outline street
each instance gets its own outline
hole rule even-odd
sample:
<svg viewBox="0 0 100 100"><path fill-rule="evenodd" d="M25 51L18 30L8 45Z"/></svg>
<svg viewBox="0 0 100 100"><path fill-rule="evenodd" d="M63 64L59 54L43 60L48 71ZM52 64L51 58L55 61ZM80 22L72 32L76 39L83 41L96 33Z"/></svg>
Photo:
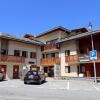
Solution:
<svg viewBox="0 0 100 100"><path fill-rule="evenodd" d="M22 80L7 80L9 81L4 81L0 82L0 100L100 100L100 83L95 84L91 81L79 80L46 80L48 81L40 85L33 84L27 85L24 84Z"/></svg>

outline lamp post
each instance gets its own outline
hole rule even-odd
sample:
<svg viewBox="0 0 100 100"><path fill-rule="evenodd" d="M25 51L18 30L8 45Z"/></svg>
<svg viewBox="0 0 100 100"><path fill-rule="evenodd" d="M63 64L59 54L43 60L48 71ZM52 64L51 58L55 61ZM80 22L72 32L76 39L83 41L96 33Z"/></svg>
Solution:
<svg viewBox="0 0 100 100"><path fill-rule="evenodd" d="M93 62L94 74L94 82L96 83L97 82L96 77L96 67L95 60L93 58ZM92 33L91 36L91 40L92 48L92 52L94 49L94 43ZM90 22L88 27L90 32L92 32L92 24Z"/></svg>

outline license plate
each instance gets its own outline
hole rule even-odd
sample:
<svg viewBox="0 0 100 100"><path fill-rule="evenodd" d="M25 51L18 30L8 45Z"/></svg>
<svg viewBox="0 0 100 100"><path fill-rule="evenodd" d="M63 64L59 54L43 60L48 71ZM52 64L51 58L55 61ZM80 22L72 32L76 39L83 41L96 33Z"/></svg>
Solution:
<svg viewBox="0 0 100 100"><path fill-rule="evenodd" d="M33 79L33 75L30 75L29 78L32 79Z"/></svg>

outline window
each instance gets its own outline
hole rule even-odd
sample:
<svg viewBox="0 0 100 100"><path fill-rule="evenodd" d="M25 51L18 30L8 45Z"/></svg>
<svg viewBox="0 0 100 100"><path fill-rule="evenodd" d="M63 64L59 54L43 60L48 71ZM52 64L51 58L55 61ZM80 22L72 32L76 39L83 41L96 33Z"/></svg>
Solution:
<svg viewBox="0 0 100 100"><path fill-rule="evenodd" d="M51 54L46 54L46 58L51 58Z"/></svg>
<svg viewBox="0 0 100 100"><path fill-rule="evenodd" d="M51 56L54 57L55 57L55 53L51 53Z"/></svg>
<svg viewBox="0 0 100 100"><path fill-rule="evenodd" d="M28 57L28 52L26 51L22 51L22 57Z"/></svg>
<svg viewBox="0 0 100 100"><path fill-rule="evenodd" d="M20 56L20 50L14 50L14 56Z"/></svg>
<svg viewBox="0 0 100 100"><path fill-rule="evenodd" d="M65 66L65 73L70 73L70 66Z"/></svg>
<svg viewBox="0 0 100 100"><path fill-rule="evenodd" d="M42 54L42 58L45 58L45 54Z"/></svg>
<svg viewBox="0 0 100 100"><path fill-rule="evenodd" d="M4 49L1 49L1 54L5 55L8 54L8 50Z"/></svg>
<svg viewBox="0 0 100 100"><path fill-rule="evenodd" d="M85 71L85 66L81 66L80 69L80 73L84 73Z"/></svg>
<svg viewBox="0 0 100 100"><path fill-rule="evenodd" d="M80 54L85 54L85 50L80 50Z"/></svg>
<svg viewBox="0 0 100 100"><path fill-rule="evenodd" d="M36 52L30 52L30 58L36 58Z"/></svg>
<svg viewBox="0 0 100 100"><path fill-rule="evenodd" d="M65 56L69 56L70 54L70 50L65 50Z"/></svg>
<svg viewBox="0 0 100 100"><path fill-rule="evenodd" d="M59 53L57 51L55 54L55 57L59 57Z"/></svg>

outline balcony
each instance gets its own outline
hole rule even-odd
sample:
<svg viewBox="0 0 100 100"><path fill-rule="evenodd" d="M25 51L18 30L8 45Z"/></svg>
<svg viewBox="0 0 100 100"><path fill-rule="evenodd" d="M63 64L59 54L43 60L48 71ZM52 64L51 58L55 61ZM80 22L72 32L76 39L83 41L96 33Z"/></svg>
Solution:
<svg viewBox="0 0 100 100"><path fill-rule="evenodd" d="M24 63L25 62L25 58L23 57L16 56L8 55L4 55L0 54L0 61L7 62L11 62L20 63Z"/></svg>
<svg viewBox="0 0 100 100"><path fill-rule="evenodd" d="M42 58L41 61L41 65L49 65L60 64L60 58L59 57L57 58Z"/></svg>
<svg viewBox="0 0 100 100"><path fill-rule="evenodd" d="M79 58L78 55L69 55L71 56L66 56L65 59L66 62L70 63L74 62L73 63L77 62L75 63L79 62Z"/></svg>
<svg viewBox="0 0 100 100"><path fill-rule="evenodd" d="M54 50L59 50L59 44L45 44L45 45L41 47L41 51L48 51L51 50L49 51Z"/></svg>
<svg viewBox="0 0 100 100"><path fill-rule="evenodd" d="M89 54L85 54L83 55L77 54L79 55L75 55L65 56L65 62L70 63L79 63L82 62L80 63L85 62L91 62L93 60L90 60ZM95 60L96 62L100 61L100 52L97 52L97 59Z"/></svg>

